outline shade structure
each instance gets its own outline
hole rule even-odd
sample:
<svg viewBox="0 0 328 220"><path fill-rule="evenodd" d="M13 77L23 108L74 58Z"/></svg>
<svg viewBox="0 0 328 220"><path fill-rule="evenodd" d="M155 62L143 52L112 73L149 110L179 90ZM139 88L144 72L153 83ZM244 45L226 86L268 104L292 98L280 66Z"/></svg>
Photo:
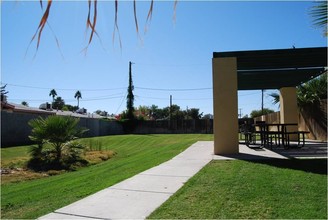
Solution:
<svg viewBox="0 0 328 220"><path fill-rule="evenodd" d="M283 49L269 50L238 51L230 52L213 52L213 58L237 57L237 72L238 90L274 89L279 89L285 87L295 87L323 73L327 64L327 47L318 47L314 48Z"/></svg>
<svg viewBox="0 0 328 220"><path fill-rule="evenodd" d="M318 47L316 48L286 49L247 51L223 52L214 52L212 61L213 81L214 143L214 154L234 154L239 152L238 133L238 114L237 110L238 102L237 90L272 89L279 89L281 93L280 103L282 123L297 123L298 119L297 115L296 88L299 85L323 73L327 65L327 47Z"/></svg>

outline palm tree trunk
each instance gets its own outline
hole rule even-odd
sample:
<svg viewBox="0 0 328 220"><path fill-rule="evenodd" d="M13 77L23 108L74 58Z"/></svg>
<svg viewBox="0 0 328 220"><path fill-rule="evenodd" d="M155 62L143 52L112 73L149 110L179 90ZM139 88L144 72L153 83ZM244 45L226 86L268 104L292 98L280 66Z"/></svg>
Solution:
<svg viewBox="0 0 328 220"><path fill-rule="evenodd" d="M56 165L60 166L60 162L62 158L61 144L60 143L56 143L58 144L55 144L56 157L55 159Z"/></svg>

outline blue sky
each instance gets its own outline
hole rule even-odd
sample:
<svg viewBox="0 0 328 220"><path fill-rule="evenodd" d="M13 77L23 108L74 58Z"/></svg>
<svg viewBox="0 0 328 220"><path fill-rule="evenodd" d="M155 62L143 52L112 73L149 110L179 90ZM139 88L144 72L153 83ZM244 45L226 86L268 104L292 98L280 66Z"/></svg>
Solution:
<svg viewBox="0 0 328 220"><path fill-rule="evenodd" d="M133 1L119 1L118 10L118 22L122 45L120 49L117 31L114 43L113 37L115 9L113 1L99 1L96 31L100 38L94 37L85 56L82 51L87 45L89 31L86 35L86 22L88 10L87 1L53 2L48 20L50 25L44 27L39 49L36 54L36 40L29 46L30 41L36 30L43 13L38 1L2 1L1 6L1 83L7 85L9 102L20 103L26 100L30 106L37 107L42 103L51 101L50 90L54 88L67 104L78 105L74 95L77 90L81 91L80 107L85 107L90 113L100 109L117 115L126 109L126 93L128 82L129 61L135 63L132 67L135 99L135 107L154 104L161 108L168 106L170 94L173 98L173 104L179 105L181 109L198 108L205 114L213 112L212 97L212 52L291 48L294 44L295 48L327 46L327 40L320 29L313 27L309 11L314 4L309 1L244 1L240 2L230 1L179 1L176 10L176 21L173 20L174 10L174 1L155 2L152 19L145 34L144 30L150 2L137 2L137 12L139 28L139 37L134 26ZM261 91L239 91L238 107L243 115L248 114L253 110L261 108ZM269 94L273 91L265 91L264 106L276 110L279 106L273 106ZM56 36L60 44L59 50L54 36Z"/></svg>

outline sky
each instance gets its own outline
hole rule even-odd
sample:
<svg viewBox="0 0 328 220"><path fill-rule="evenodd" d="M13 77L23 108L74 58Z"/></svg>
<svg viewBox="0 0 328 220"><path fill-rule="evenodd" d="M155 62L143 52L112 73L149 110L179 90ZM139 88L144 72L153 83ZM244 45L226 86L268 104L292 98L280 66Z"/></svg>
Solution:
<svg viewBox="0 0 328 220"><path fill-rule="evenodd" d="M132 1L119 1L117 18L118 30L114 30L115 12L115 1L98 1L96 34L88 47L90 30L86 30L86 22L88 14L88 1L54 1L51 7L47 24L43 30L37 51L37 39L31 42L46 7L47 1L43 1L43 10L39 1L1 1L1 85L7 84L6 88L9 102L18 103L25 101L32 107L37 107L42 103L51 102L50 90L55 89L58 95L64 99L66 104L77 105L77 101L74 97L76 90L81 91L80 107L84 107L90 112L104 110L111 114L119 114L126 109L126 99L128 83L129 61L133 62L132 71L135 100L134 107L157 105L160 109L169 106L172 94L172 103L180 106L182 110L198 107L204 114L213 114L212 76L212 52L276 49L315 47L328 46L322 30L314 27L308 10L315 4L311 1L179 1L174 9L174 1L155 1L151 22L146 22L151 1L137 1L136 8L139 31L136 31ZM261 109L261 90L238 91L238 111L243 117L252 111ZM277 111L280 106L272 104L272 99L269 94L278 90L265 90L264 95L264 107Z"/></svg>

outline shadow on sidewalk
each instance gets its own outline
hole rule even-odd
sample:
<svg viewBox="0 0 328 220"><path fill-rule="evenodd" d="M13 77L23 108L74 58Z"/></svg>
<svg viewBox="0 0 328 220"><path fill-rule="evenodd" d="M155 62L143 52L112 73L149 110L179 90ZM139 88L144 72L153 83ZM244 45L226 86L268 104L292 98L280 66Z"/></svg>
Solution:
<svg viewBox="0 0 328 220"><path fill-rule="evenodd" d="M299 171L309 172L322 175L327 175L327 142L306 141L305 146L301 148L292 145L290 149L285 149L282 147L273 147L273 149L261 148L261 145L250 145L248 148L246 145L242 144L239 145L240 152L238 154L226 155L221 155L214 156L213 160L220 159L227 160L231 159L235 159L247 161L254 163L259 163L286 169L301 170Z"/></svg>

